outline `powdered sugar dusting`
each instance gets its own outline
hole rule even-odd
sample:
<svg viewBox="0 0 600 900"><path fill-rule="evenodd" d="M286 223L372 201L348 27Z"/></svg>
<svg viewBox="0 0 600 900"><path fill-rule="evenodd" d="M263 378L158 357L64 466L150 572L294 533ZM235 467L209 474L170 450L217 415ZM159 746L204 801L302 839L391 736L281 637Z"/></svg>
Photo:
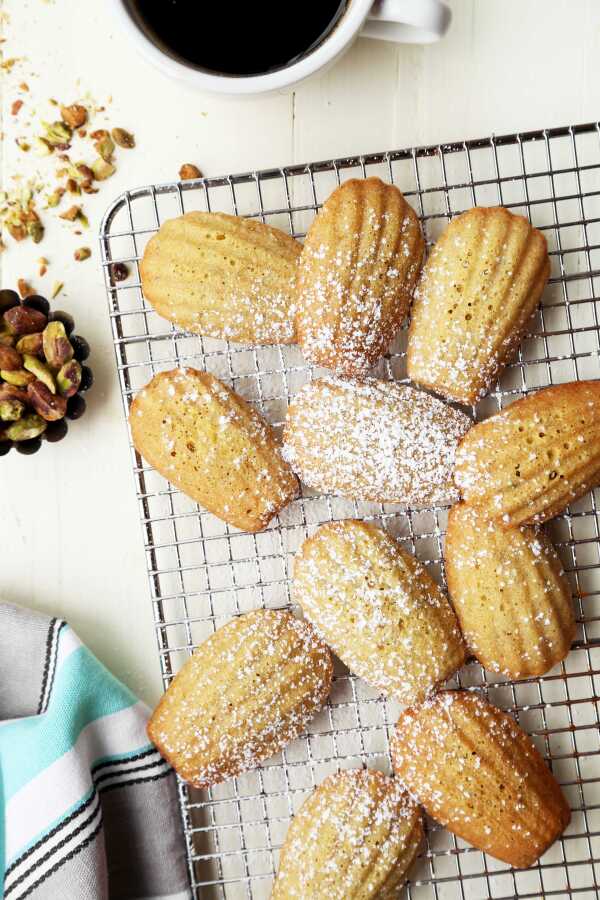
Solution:
<svg viewBox="0 0 600 900"><path fill-rule="evenodd" d="M332 662L330 652L308 623L295 619L290 613L270 610L256 610L231 621L201 645L174 680L154 712L149 725L150 738L183 778L197 786L207 787L252 768L294 739L325 702L331 686Z"/></svg>
<svg viewBox="0 0 600 900"><path fill-rule="evenodd" d="M465 651L456 617L443 593L416 559L403 551L394 539L373 525L357 521L343 521L325 525L304 543L295 560L293 596L330 646L349 668L379 690L403 703L411 703L424 699L440 683L452 675L464 663Z"/></svg>
<svg viewBox="0 0 600 900"><path fill-rule="evenodd" d="M451 503L459 497L451 482L457 444L472 424L469 417L425 393L410 387L369 378L343 380L332 376L304 385L289 408L284 436L283 455L306 484L319 490L363 500L418 505Z"/></svg>
<svg viewBox="0 0 600 900"><path fill-rule="evenodd" d="M216 515L239 527L254 531L265 526L274 515L295 497L298 483L281 456L271 428L260 415L214 376L191 369L178 369L155 376L147 387L134 400L130 420L134 442L140 453L169 480Z"/></svg>
<svg viewBox="0 0 600 900"><path fill-rule="evenodd" d="M453 508L449 516L446 540L446 570L450 595L469 649L487 669L502 673L514 679L543 675L567 655L576 632L570 588L555 550L544 533L531 527L502 528L463 504Z"/></svg>
<svg viewBox="0 0 600 900"><path fill-rule="evenodd" d="M461 442L456 459L455 482L468 502L486 510L487 516L512 524L542 522L558 514L572 501L600 482L600 381L581 381L546 388L514 403L501 412L474 427Z"/></svg>
<svg viewBox="0 0 600 900"><path fill-rule="evenodd" d="M549 260L545 238L522 217L497 207L492 209L474 208L455 218L434 247L425 266L415 294L408 345L408 372L413 380L461 402L472 403L486 394L496 376L515 351L522 338L524 329L536 307L549 275Z"/></svg>
<svg viewBox="0 0 600 900"><path fill-rule="evenodd" d="M307 799L290 826L281 855L280 868L272 895L273 900L322 900L348 900L352 898L389 898L396 896L418 851L423 835L419 810L410 800L397 781L378 772L365 770L347 770L328 777Z"/></svg>
<svg viewBox="0 0 600 900"><path fill-rule="evenodd" d="M141 268L144 293L160 314L189 331L209 337L256 344L290 343L294 340L295 292L297 262L302 246L284 232L259 222L221 213L192 212L165 223L146 248Z"/></svg>
<svg viewBox="0 0 600 900"><path fill-rule="evenodd" d="M392 757L396 774L427 812L452 831L493 856L519 867L531 865L569 824L570 812L559 786L530 740L509 715L494 707L477 694L460 691L440 693L420 707L413 707L401 714L392 743Z"/></svg>
<svg viewBox="0 0 600 900"><path fill-rule="evenodd" d="M424 243L418 218L396 187L384 184L378 177L364 180L351 179L334 191L309 229L299 264L297 321L299 341L307 358L340 374L354 375L365 374L384 352L406 315L423 256Z"/></svg>

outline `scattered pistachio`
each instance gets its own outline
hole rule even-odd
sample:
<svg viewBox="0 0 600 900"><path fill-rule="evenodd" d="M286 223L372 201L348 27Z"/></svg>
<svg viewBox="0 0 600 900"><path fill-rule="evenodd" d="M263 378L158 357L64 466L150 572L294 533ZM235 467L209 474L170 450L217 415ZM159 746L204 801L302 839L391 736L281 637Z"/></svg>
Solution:
<svg viewBox="0 0 600 900"><path fill-rule="evenodd" d="M64 365L58 373L56 377L56 382L60 393L63 397L68 398L74 395L78 391L82 377L82 368L78 361L74 359Z"/></svg>
<svg viewBox="0 0 600 900"><path fill-rule="evenodd" d="M12 103L11 108L11 115L16 116L19 112L23 105L23 100L19 99L17 99Z"/></svg>
<svg viewBox="0 0 600 900"><path fill-rule="evenodd" d="M110 163L112 160L115 148L115 144L107 130L102 130L93 134L92 137L98 136L95 142L94 147L96 151L105 162Z"/></svg>
<svg viewBox="0 0 600 900"><path fill-rule="evenodd" d="M26 370L30 372L54 394L56 393L56 386L54 377L48 365L36 357L30 354L23 354L23 365Z"/></svg>
<svg viewBox="0 0 600 900"><path fill-rule="evenodd" d="M200 178L203 176L199 168L193 164L187 163L182 165L179 171L179 176L180 180L190 180Z"/></svg>
<svg viewBox="0 0 600 900"><path fill-rule="evenodd" d="M9 371L13 371L22 368L22 361L20 353L12 347L8 346L0 346L0 369Z"/></svg>
<svg viewBox="0 0 600 900"><path fill-rule="evenodd" d="M59 186L53 193L47 196L47 205L49 208L53 208L59 205L61 199L65 192L65 189Z"/></svg>
<svg viewBox="0 0 600 900"><path fill-rule="evenodd" d="M42 277L46 274L48 267L49 263L48 259L44 257L40 257L38 260L39 268L39 276Z"/></svg>
<svg viewBox="0 0 600 900"><path fill-rule="evenodd" d="M38 156L43 157L51 155L53 151L53 149L49 142L43 138L37 136L34 140L34 151Z"/></svg>
<svg viewBox="0 0 600 900"><path fill-rule="evenodd" d="M8 384L17 387L26 387L31 382L35 380L35 376L30 372L23 368L21 369L8 371L6 370L0 370L0 377Z"/></svg>
<svg viewBox="0 0 600 900"><path fill-rule="evenodd" d="M17 282L17 289L22 300L30 296L34 295L34 290L26 279L19 278ZM14 317L19 314L13 312ZM19 309L19 307L15 307L14 309ZM7 319L11 325L12 327L12 323ZM30 333L28 332L20 332L23 333ZM33 330L39 330L38 328ZM39 315L44 315L40 313ZM11 312L10 310L7 312ZM6 320L6 313L5 318Z"/></svg>
<svg viewBox="0 0 600 900"><path fill-rule="evenodd" d="M84 106L77 104L73 104L69 106L61 106L61 116L64 122L72 129L78 129L86 123L88 116L87 110Z"/></svg>
<svg viewBox="0 0 600 900"><path fill-rule="evenodd" d="M4 435L6 439L16 441L28 440L37 437L45 431L48 423L36 413L32 413L11 424L5 431Z"/></svg>
<svg viewBox="0 0 600 900"><path fill-rule="evenodd" d="M43 352L43 333L39 332L31 334L25 335L18 340L16 346L16 351L22 355L25 353L38 356Z"/></svg>
<svg viewBox="0 0 600 900"><path fill-rule="evenodd" d="M92 164L91 166L95 179L99 181L105 180L112 176L116 170L115 166L101 158L99 156Z"/></svg>
<svg viewBox="0 0 600 900"><path fill-rule="evenodd" d="M65 396L58 395L48 389L47 385L38 380L29 384L27 388L28 399L35 410L45 421L56 421L64 417L66 413L67 404L67 400Z"/></svg>
<svg viewBox="0 0 600 900"><path fill-rule="evenodd" d="M82 212L81 207L76 205L74 205L67 210L59 216L62 219L69 221L74 221L78 220Z"/></svg>
<svg viewBox="0 0 600 900"><path fill-rule="evenodd" d="M112 278L114 282L120 282L126 280L129 276L129 269L124 263L120 262L114 262L110 267Z"/></svg>
<svg viewBox="0 0 600 900"><path fill-rule="evenodd" d="M38 217L35 214L35 218L28 222L26 226L27 233L32 239L35 244L40 243L43 238L45 229Z"/></svg>
<svg viewBox="0 0 600 900"><path fill-rule="evenodd" d="M122 128L117 127L112 130L112 137L115 143L119 146L126 149L130 149L135 147L135 139L134 135Z"/></svg>
<svg viewBox="0 0 600 900"><path fill-rule="evenodd" d="M94 177L94 174L90 167L83 163L77 163L75 167L76 171L81 178L85 181L92 181Z"/></svg>
<svg viewBox="0 0 600 900"><path fill-rule="evenodd" d="M9 399L0 400L0 420L5 421L15 421L21 418L25 408L25 405L19 400L12 398L7 398Z"/></svg>
<svg viewBox="0 0 600 900"><path fill-rule="evenodd" d="M62 322L56 320L49 322L43 332L42 338L43 342L43 352L47 362L50 367L57 370L73 358L73 348L69 340Z"/></svg>
<svg viewBox="0 0 600 900"><path fill-rule="evenodd" d="M88 247L81 247L76 249L74 253L74 257L75 261L84 261L92 256L92 250Z"/></svg>
<svg viewBox="0 0 600 900"><path fill-rule="evenodd" d="M58 281L54 283L51 294L51 299L55 299L58 295L64 288L64 282Z"/></svg>
<svg viewBox="0 0 600 900"><path fill-rule="evenodd" d="M25 225L11 221L7 221L6 226L9 233L14 240L19 242L27 237L27 230Z"/></svg>
<svg viewBox="0 0 600 900"><path fill-rule="evenodd" d="M64 121L56 121L52 123L42 122L44 129L44 139L53 147L58 147L63 149L69 146L72 136L72 130Z"/></svg>
<svg viewBox="0 0 600 900"><path fill-rule="evenodd" d="M24 152L29 152L31 149L31 145L25 138L19 137L15 140L20 149Z"/></svg>
<svg viewBox="0 0 600 900"><path fill-rule="evenodd" d="M66 183L66 189L69 193L79 195L81 194L81 188L78 182L73 178L69 178Z"/></svg>

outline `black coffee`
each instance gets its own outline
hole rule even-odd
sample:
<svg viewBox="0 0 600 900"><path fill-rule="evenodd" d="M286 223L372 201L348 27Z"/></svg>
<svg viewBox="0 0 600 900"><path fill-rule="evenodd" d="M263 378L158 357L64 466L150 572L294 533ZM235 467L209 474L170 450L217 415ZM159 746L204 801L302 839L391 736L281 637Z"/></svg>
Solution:
<svg viewBox="0 0 600 900"><path fill-rule="evenodd" d="M139 0L127 0L132 14L153 42L172 57L198 68L222 74L238 76L256 75L285 67L309 53L331 32L346 8L347 0L310 0L306 3L289 5L283 2L239 0ZM288 14L291 8L294 12L293 18Z"/></svg>

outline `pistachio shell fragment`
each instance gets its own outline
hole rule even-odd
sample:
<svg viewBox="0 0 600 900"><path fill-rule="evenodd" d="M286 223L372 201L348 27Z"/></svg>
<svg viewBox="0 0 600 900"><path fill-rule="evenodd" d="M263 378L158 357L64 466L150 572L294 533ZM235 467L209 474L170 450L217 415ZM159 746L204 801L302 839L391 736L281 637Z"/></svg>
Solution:
<svg viewBox="0 0 600 900"><path fill-rule="evenodd" d="M4 433L5 438L9 440L18 441L30 440L38 436L44 432L47 426L47 422L36 413L31 413L15 422L6 429Z"/></svg>
<svg viewBox="0 0 600 900"><path fill-rule="evenodd" d="M67 402L65 397L53 394L43 382L38 380L28 385L27 392L29 401L37 413L46 421L56 421L63 418L66 414Z"/></svg>
<svg viewBox="0 0 600 900"><path fill-rule="evenodd" d="M60 393L63 397L68 398L74 395L78 391L82 378L82 369L80 363L75 360L71 360L61 368L56 377L57 386Z"/></svg>
<svg viewBox="0 0 600 900"><path fill-rule="evenodd" d="M56 394L56 386L53 375L50 369L46 364L36 357L26 353L23 357L23 364L25 369L32 374L49 389L52 394Z"/></svg>

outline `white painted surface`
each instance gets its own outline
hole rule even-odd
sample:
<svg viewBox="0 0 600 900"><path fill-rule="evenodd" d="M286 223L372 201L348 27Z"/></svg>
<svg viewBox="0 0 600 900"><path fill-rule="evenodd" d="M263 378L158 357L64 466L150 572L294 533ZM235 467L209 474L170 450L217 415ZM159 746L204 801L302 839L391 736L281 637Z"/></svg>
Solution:
<svg viewBox="0 0 600 900"><path fill-rule="evenodd" d="M50 96L69 103L87 89L100 101L112 94L109 121L134 131L139 145L134 152L121 151L118 173L85 206L92 222L89 234L77 240L64 224L51 219L43 245L12 244L1 260L3 286L13 286L17 277L29 275L42 294L59 278L67 283L59 305L75 315L78 330L90 340L96 384L89 396L89 410L64 442L29 458L13 453L0 460L0 597L65 616L98 656L141 696L152 702L161 689L141 538L95 236L102 212L122 189L175 178L181 163L191 161L211 175L348 154L585 121L600 117L600 6L592 0L453 0L454 21L448 37L440 45L403 47L361 39L344 59L322 77L299 88L295 94L232 101L196 93L169 81L138 58L114 27L106 4L83 0L3 0L11 23L5 28L5 55L28 58L3 79L3 182L16 172L49 165L21 153L14 142L26 117L24 108L16 121L8 114L19 82L26 80L33 90L27 106L39 105ZM79 264L72 261L73 250L85 242L94 248L93 260ZM35 260L42 254L52 261L47 278L37 280Z"/></svg>

